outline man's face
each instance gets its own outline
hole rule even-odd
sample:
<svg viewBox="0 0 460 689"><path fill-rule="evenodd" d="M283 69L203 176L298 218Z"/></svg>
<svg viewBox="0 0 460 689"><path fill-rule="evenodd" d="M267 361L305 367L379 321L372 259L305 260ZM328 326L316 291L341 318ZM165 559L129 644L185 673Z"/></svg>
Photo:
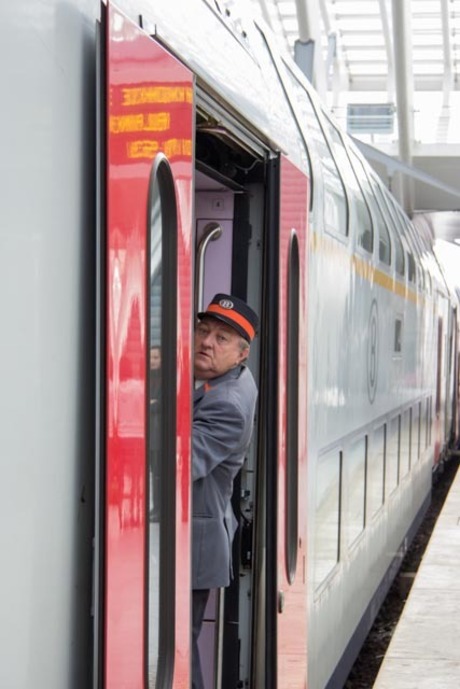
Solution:
<svg viewBox="0 0 460 689"><path fill-rule="evenodd" d="M155 370L155 369L159 369L161 366L161 355L160 351L158 347L153 347L150 351L150 369Z"/></svg>
<svg viewBox="0 0 460 689"><path fill-rule="evenodd" d="M216 319L210 318L204 318L197 325L195 331L194 374L197 380L207 380L220 376L246 359L249 352L249 347L242 349L241 344L243 340L233 328Z"/></svg>

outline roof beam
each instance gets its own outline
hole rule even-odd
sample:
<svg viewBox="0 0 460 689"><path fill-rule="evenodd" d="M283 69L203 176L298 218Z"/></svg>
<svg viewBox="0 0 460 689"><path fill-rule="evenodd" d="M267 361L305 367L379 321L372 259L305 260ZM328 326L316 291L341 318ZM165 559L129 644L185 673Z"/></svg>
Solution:
<svg viewBox="0 0 460 689"><path fill-rule="evenodd" d="M304 43L312 40L314 44L313 69L313 84L325 101L327 93L327 78L324 61L321 52L321 32L319 8L318 0L295 0L298 24L298 30L299 40Z"/></svg>
<svg viewBox="0 0 460 689"><path fill-rule="evenodd" d="M369 161L374 161L384 166L389 177L393 177L396 172L404 175L408 178L421 182L433 188L435 188L456 198L460 199L460 190L439 180L439 179L412 165L409 165L387 154L373 146L366 143L354 137L352 137L355 144Z"/></svg>
<svg viewBox="0 0 460 689"><path fill-rule="evenodd" d="M411 53L411 23L410 4L399 0L392 0L394 48L396 85L397 112L399 139L399 151L400 159L410 166L412 162L412 150L414 137L413 132L413 67ZM414 205L414 193L412 180L402 176L400 180L401 201L407 213L412 216Z"/></svg>
<svg viewBox="0 0 460 689"><path fill-rule="evenodd" d="M451 41L451 32L449 6L448 0L440 0L441 4L441 18L442 24L443 46L444 68L443 93L443 103L444 107L448 107L453 84L453 59Z"/></svg>
<svg viewBox="0 0 460 689"><path fill-rule="evenodd" d="M387 93L389 102L394 102L395 90L395 77L393 44L388 15L386 0L379 0L380 13L382 24L384 40L384 43L386 51L388 74L387 79Z"/></svg>
<svg viewBox="0 0 460 689"><path fill-rule="evenodd" d="M328 38L328 56L326 68L326 77L328 80L330 68L332 67L332 79L333 107L339 107L340 94L349 89L349 76L346 72L341 49L339 32L331 19L325 0L319 0L319 4L324 28Z"/></svg>

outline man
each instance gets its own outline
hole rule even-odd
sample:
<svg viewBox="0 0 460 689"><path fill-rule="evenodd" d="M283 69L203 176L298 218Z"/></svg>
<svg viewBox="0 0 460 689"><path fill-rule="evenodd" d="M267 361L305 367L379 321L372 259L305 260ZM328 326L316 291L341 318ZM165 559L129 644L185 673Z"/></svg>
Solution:
<svg viewBox="0 0 460 689"><path fill-rule="evenodd" d="M204 312L199 313L195 334L194 371L195 379L203 383L194 393L192 449L193 511L192 607L193 613L192 636L192 689L204 689L197 642L210 589L228 586L232 575L231 548L237 525L230 503L234 478L242 466L252 436L257 389L251 373L245 365L258 325L258 317L245 302L231 295L217 294Z"/></svg>

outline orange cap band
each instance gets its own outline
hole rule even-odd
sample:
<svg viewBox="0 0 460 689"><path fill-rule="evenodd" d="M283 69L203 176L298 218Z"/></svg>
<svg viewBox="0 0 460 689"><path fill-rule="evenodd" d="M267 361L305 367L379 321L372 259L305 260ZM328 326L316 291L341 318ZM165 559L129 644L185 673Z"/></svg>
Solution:
<svg viewBox="0 0 460 689"><path fill-rule="evenodd" d="M251 324L245 317L238 313L230 309L226 309L221 307L217 304L212 303L207 307L207 312L213 312L223 316L230 320L235 322L242 328L243 328L252 341L255 335L255 329Z"/></svg>

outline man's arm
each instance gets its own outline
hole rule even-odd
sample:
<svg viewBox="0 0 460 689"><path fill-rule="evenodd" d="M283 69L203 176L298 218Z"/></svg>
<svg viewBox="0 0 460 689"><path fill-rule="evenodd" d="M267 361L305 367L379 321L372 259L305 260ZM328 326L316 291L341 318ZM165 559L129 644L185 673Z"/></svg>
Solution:
<svg viewBox="0 0 460 689"><path fill-rule="evenodd" d="M227 459L240 448L246 421L240 408L227 400L211 400L203 400L199 407L194 413L192 440L192 479L196 480L206 476L217 466Z"/></svg>

